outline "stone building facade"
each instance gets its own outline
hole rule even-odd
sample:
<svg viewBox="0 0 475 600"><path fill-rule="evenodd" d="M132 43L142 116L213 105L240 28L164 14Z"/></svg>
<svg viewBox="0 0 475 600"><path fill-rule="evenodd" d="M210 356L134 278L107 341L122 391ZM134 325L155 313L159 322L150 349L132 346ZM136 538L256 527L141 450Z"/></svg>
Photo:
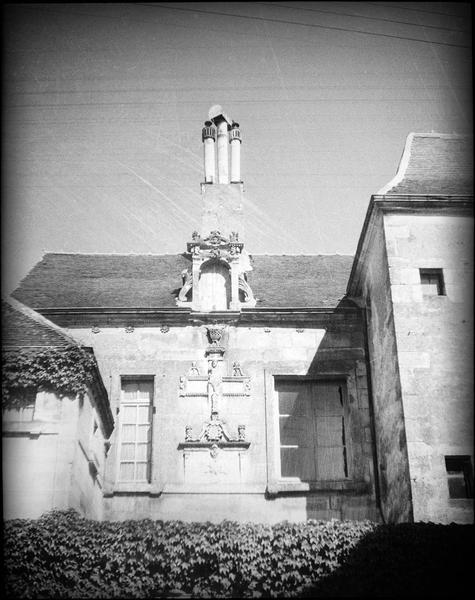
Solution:
<svg viewBox="0 0 475 600"><path fill-rule="evenodd" d="M409 518L412 510L415 521L473 522L473 196L471 140L461 136L433 134L412 134L408 137L397 176L371 199L348 287L348 295L365 307L368 326L368 355L371 367L377 450L381 483L383 511L387 519Z"/></svg>
<svg viewBox="0 0 475 600"><path fill-rule="evenodd" d="M114 424L104 472L101 519L145 518L219 521L223 519L268 522L337 518L341 519L470 521L472 433L468 423L471 398L470 370L457 359L456 339L463 337L466 357L470 352L468 294L461 289L466 278L471 202L463 139L429 136L429 153L419 146L425 136L412 136L397 183L372 198L356 256L324 255L291 256L251 255L241 235L243 185L240 172L241 131L218 107L213 107L202 131L204 158L201 224L177 255L46 254L14 292L14 297L57 325L77 342L93 348L108 396ZM438 144L449 173L431 180L432 189L407 190L404 185L422 184L415 156L424 169ZM444 295L425 296L442 270ZM468 188L447 192L454 181ZM447 151L449 144L458 144L459 154ZM463 242L457 245L453 238L463 231Z"/></svg>

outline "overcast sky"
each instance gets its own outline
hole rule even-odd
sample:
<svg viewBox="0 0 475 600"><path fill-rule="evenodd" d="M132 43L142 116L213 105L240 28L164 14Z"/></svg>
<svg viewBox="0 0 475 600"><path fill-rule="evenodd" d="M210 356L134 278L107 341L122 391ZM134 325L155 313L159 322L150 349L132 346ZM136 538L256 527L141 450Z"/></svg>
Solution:
<svg viewBox="0 0 475 600"><path fill-rule="evenodd" d="M408 132L472 133L471 16L469 3L443 2L309 2L60 4L4 5L3 182L3 291L10 291L45 252L181 253L200 222L200 183L203 179L201 129L210 107L219 103L230 117L240 123L242 134L242 176L246 189L244 242L249 253L306 254L354 254L370 197L395 175Z"/></svg>

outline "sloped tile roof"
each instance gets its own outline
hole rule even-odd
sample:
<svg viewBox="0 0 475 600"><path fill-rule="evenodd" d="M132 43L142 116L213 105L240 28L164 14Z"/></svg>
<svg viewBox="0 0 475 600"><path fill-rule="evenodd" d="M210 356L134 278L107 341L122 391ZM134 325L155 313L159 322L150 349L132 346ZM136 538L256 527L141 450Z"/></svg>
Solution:
<svg viewBox="0 0 475 600"><path fill-rule="evenodd" d="M438 134L412 133L408 136L396 177L377 193L389 195L397 194L444 195L473 195L473 137L451 134Z"/></svg>
<svg viewBox="0 0 475 600"><path fill-rule="evenodd" d="M353 260L353 256L343 255L254 255L252 262L253 269L248 275L248 282L255 296L259 301L256 307L332 307L337 305L339 300L344 296Z"/></svg>
<svg viewBox="0 0 475 600"><path fill-rule="evenodd" d="M2 348L15 347L64 347L77 343L64 333L60 331L58 327L33 311L17 302L12 303L2 300Z"/></svg>
<svg viewBox="0 0 475 600"><path fill-rule="evenodd" d="M192 265L190 259L184 254L168 255L67 254L58 253L48 253L30 272L13 294L15 298L33 308L83 307L164 308L176 307L175 299L182 284L181 272ZM260 300L256 307L334 307L344 295L353 260L353 256L337 255L256 255L250 258L253 269L248 275L248 281L255 295Z"/></svg>

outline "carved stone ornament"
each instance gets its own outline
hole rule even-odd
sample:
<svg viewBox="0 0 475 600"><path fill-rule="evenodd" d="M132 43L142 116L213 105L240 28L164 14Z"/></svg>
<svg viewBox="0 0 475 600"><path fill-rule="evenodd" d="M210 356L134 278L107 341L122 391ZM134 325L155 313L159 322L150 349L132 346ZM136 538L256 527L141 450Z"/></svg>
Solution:
<svg viewBox="0 0 475 600"><path fill-rule="evenodd" d="M188 426L185 426L185 441L193 441L192 427L190 425L186 425Z"/></svg>
<svg viewBox="0 0 475 600"><path fill-rule="evenodd" d="M100 328L94 325L91 329L91 332L95 334L100 333Z"/></svg>
<svg viewBox="0 0 475 600"><path fill-rule="evenodd" d="M213 325L206 326L208 338L211 345L214 346L218 346L222 338L224 331L224 326L222 325L213 324Z"/></svg>
<svg viewBox="0 0 475 600"><path fill-rule="evenodd" d="M247 281L246 276L243 272L239 276L238 281L238 285L239 289L243 292L244 296L244 301L247 303L255 301L255 299L252 291Z"/></svg>
<svg viewBox="0 0 475 600"><path fill-rule="evenodd" d="M128 333L133 333L134 331L134 327L132 326L128 326L125 328L125 332Z"/></svg>
<svg viewBox="0 0 475 600"><path fill-rule="evenodd" d="M241 424L239 425L238 426L238 440L241 441L245 441L246 432L246 428L245 425Z"/></svg>
<svg viewBox="0 0 475 600"><path fill-rule="evenodd" d="M185 381L186 381L184 376L180 376L180 382L179 387L180 391L184 391L185 389Z"/></svg>
<svg viewBox="0 0 475 600"><path fill-rule="evenodd" d="M210 454L213 459L215 459L217 456L219 452L219 447L215 444L213 444L210 449Z"/></svg>
<svg viewBox="0 0 475 600"><path fill-rule="evenodd" d="M243 375L243 373L239 363L238 362L234 362L233 365L233 371L232 376L235 377L242 377Z"/></svg>
<svg viewBox="0 0 475 600"><path fill-rule="evenodd" d="M200 372L197 366L196 367L196 362L192 362L190 369L188 374L191 376L200 376Z"/></svg>
<svg viewBox="0 0 475 600"><path fill-rule="evenodd" d="M219 417L218 412L212 411L210 420L205 422L198 438L198 441L214 442L229 441L232 439L228 432L224 423Z"/></svg>
<svg viewBox="0 0 475 600"><path fill-rule="evenodd" d="M219 231L212 231L209 237L205 238L205 242L213 246L218 246L226 243L227 242L226 238L221 235Z"/></svg>
<svg viewBox="0 0 475 600"><path fill-rule="evenodd" d="M166 333L169 332L169 327L166 325L162 325L160 329L160 330L162 333Z"/></svg>
<svg viewBox="0 0 475 600"><path fill-rule="evenodd" d="M193 286L193 282L192 273L188 269L184 269L181 273L182 279L182 287L178 295L177 300L180 302L187 302L187 295L189 291Z"/></svg>

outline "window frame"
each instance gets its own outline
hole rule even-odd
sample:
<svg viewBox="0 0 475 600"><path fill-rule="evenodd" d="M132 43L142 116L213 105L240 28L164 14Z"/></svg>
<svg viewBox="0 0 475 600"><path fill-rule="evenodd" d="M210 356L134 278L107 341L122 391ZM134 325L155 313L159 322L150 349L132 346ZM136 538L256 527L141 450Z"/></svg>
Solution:
<svg viewBox="0 0 475 600"><path fill-rule="evenodd" d="M357 380L353 365L349 366L348 370L338 371L322 371L318 373L309 375L307 369L302 367L301 363L293 361L282 364L275 364L264 369L264 395L265 403L266 455L267 479L266 494L272 497L281 494L346 491L359 494L367 492L368 484L362 475L355 476L355 470L353 442L353 430L354 426L352 412L349 401L350 395L356 398L358 391ZM342 383L344 388L345 429L347 454L348 478L343 480L328 480L313 482L301 481L299 477L291 478L281 478L280 473L280 438L278 426L279 416L279 407L277 394L274 388L274 380L276 376L286 379L296 378L313 381L336 380Z"/></svg>
<svg viewBox="0 0 475 600"><path fill-rule="evenodd" d="M276 397L276 432L278 439L278 451L276 454L276 463L278 479L283 482L293 482L322 485L329 484L333 482L347 481L351 479L348 444L349 438L348 429L348 418L347 385L346 378L337 376L327 377L324 376L314 377L290 375L288 376L278 374L273 376L274 386L274 390ZM296 476L282 476L282 470L281 449L287 447L294 447L294 445L281 444L280 427L280 420L283 415L280 413L279 396L276 386L278 381L287 382L295 381L293 382L304 384L333 383L341 388L343 427L345 442L343 448L345 469L346 473L344 477L332 479L319 479L317 474L317 478L313 480L303 480ZM314 414L314 429L317 423L318 416ZM317 462L316 470L319 468Z"/></svg>
<svg viewBox="0 0 475 600"><path fill-rule="evenodd" d="M153 463L153 415L155 411L155 398L156 394L155 385L155 375L120 375L119 386L119 399L117 451L116 456L116 484L119 488L133 486L148 486L152 483ZM122 427L124 424L124 407L129 406L133 406L137 407L142 404L138 402L123 402L123 385L126 383L138 383L145 382L150 384L151 390L151 396L149 405L149 425L147 457L147 477L144 479L122 479L120 469L122 462L133 462L135 474L136 463L141 461L125 461L121 460L122 445L124 441L122 437ZM137 437L133 443L137 444ZM136 427L140 422L136 421ZM142 406L146 405L143 402Z"/></svg>

